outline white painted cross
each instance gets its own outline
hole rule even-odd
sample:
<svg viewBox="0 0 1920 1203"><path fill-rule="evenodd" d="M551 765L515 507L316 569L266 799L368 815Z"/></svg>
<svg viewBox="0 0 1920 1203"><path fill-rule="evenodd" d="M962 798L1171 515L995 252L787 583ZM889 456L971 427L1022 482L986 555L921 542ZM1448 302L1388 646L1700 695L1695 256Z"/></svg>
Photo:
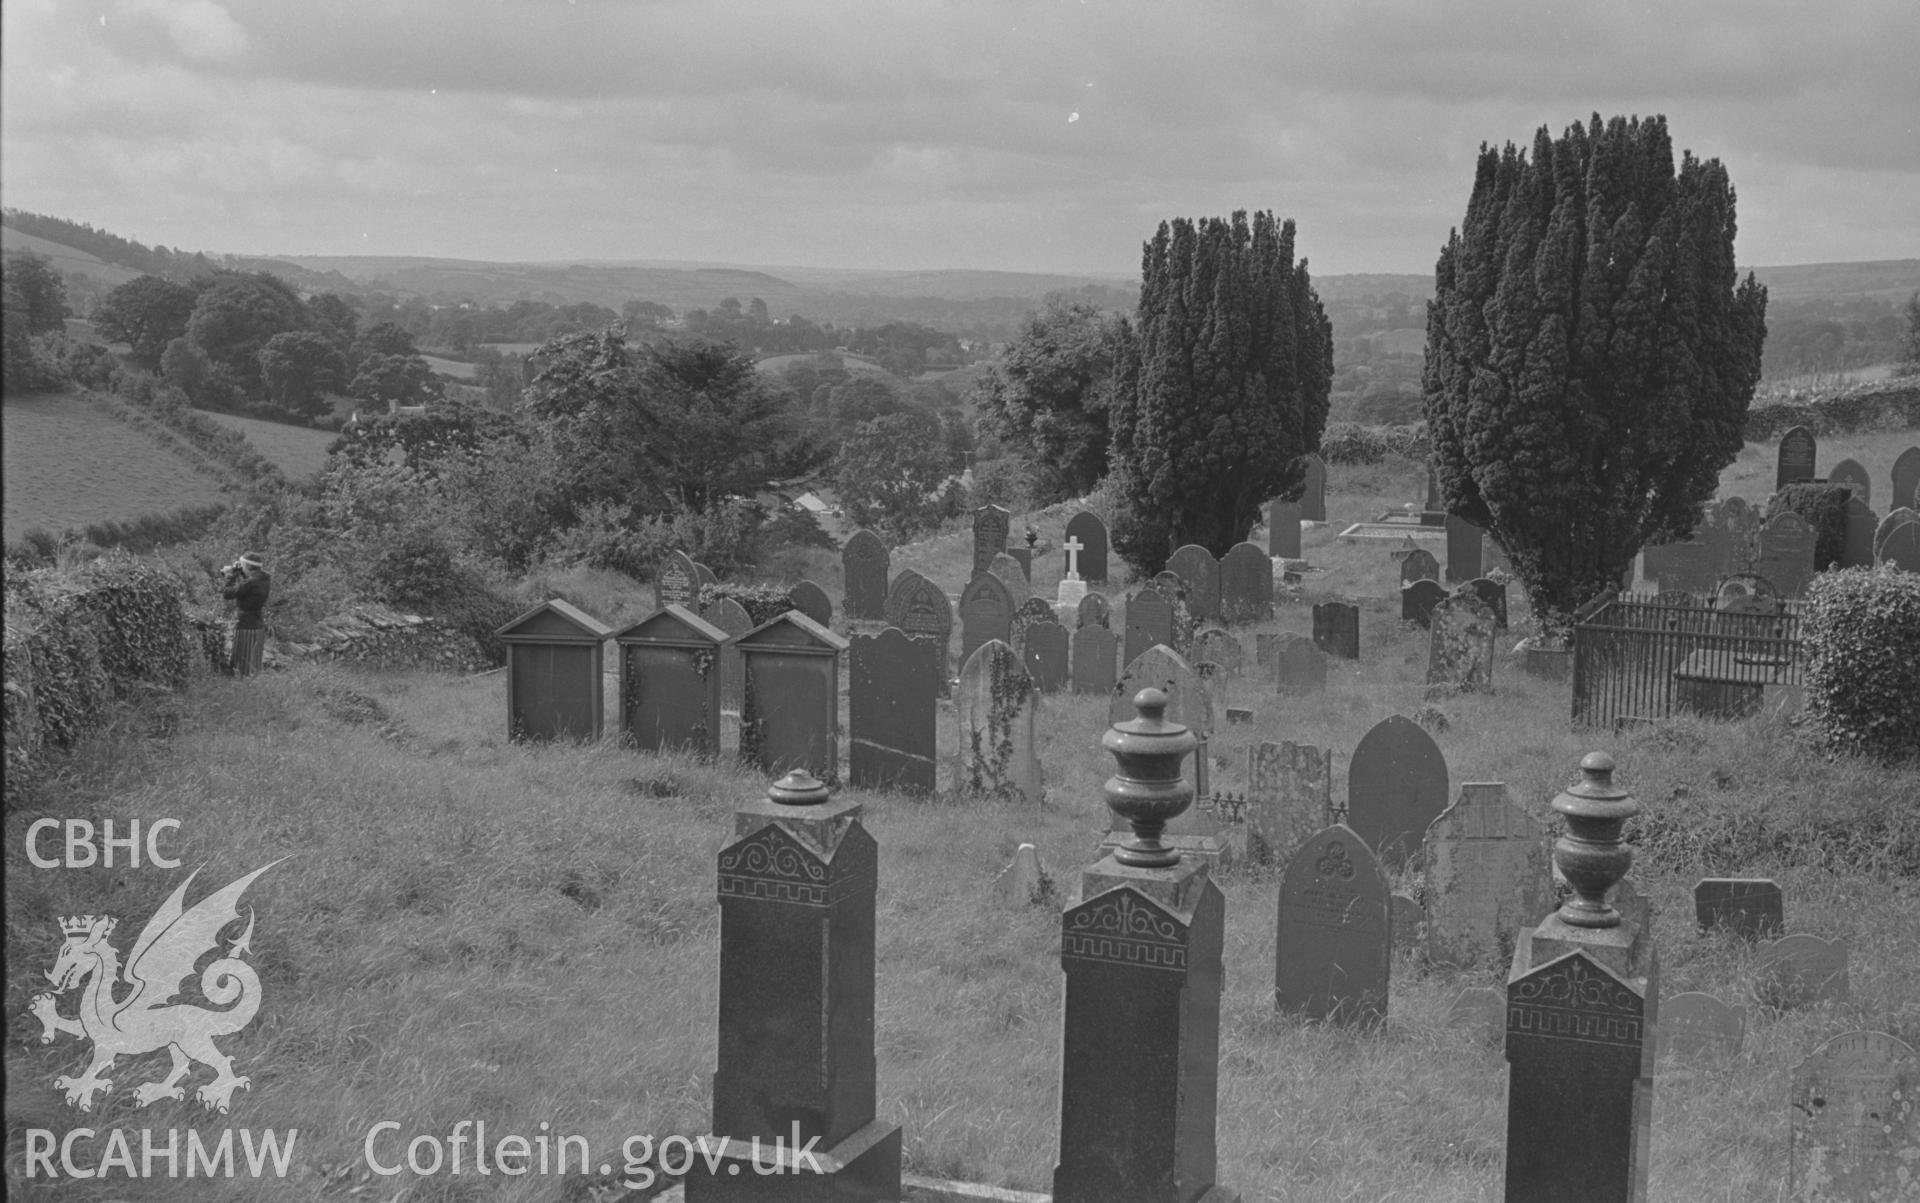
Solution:
<svg viewBox="0 0 1920 1203"><path fill-rule="evenodd" d="M1084 549L1084 544L1075 537L1069 537L1061 544L1067 555L1068 570L1067 579L1080 579L1077 564L1077 553Z"/></svg>

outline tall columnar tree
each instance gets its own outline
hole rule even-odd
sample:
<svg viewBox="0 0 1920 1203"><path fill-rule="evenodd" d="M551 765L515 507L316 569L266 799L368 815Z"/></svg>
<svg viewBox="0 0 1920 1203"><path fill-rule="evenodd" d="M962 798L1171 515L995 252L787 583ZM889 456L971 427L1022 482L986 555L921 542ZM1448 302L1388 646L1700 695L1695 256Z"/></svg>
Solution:
<svg viewBox="0 0 1920 1203"><path fill-rule="evenodd" d="M1144 248L1142 289L1133 333L1135 358L1124 387L1116 389L1110 423L1111 458L1119 504L1114 531L1115 546L1137 570L1158 570L1174 547L1192 541L1220 555L1250 532L1265 500L1299 492L1304 476L1303 456L1317 449L1328 412L1332 365L1332 331L1303 260L1294 262L1294 223L1278 223L1270 212L1164 224Z"/></svg>
<svg viewBox="0 0 1920 1203"><path fill-rule="evenodd" d="M1446 508L1490 531L1505 549L1535 609L1551 627L1617 580L1642 544L1684 537L1694 529L1723 469L1740 452L1745 415L1759 374L1767 291L1751 277L1736 279L1734 190L1721 163L1684 152L1677 173L1664 117L1601 120L1597 115L1554 140L1543 126L1530 153L1482 147L1466 216L1438 258L1423 377L1424 403Z"/></svg>

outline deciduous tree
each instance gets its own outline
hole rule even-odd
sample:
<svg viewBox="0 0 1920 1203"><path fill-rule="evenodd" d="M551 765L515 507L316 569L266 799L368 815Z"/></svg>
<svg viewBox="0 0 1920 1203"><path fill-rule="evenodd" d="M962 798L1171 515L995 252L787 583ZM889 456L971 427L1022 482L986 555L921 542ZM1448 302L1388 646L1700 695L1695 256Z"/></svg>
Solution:
<svg viewBox="0 0 1920 1203"><path fill-rule="evenodd" d="M110 341L129 343L134 361L151 371L159 369L161 357L170 341L185 335L198 295L194 287L156 276L144 275L115 287L94 312L94 321L99 332Z"/></svg>
<svg viewBox="0 0 1920 1203"><path fill-rule="evenodd" d="M1109 425L1114 393L1128 377L1127 360L1131 350L1131 331L1126 319L1088 304L1056 300L1030 319L999 362L976 384L974 398L987 429L1035 467L1047 503L1091 492L1108 469Z"/></svg>
<svg viewBox="0 0 1920 1203"><path fill-rule="evenodd" d="M959 508L953 492L943 488L951 473L938 419L923 411L907 411L880 416L860 425L843 441L832 470L847 516L858 525L881 530L893 539L904 540L934 528L945 514Z"/></svg>
<svg viewBox="0 0 1920 1203"><path fill-rule="evenodd" d="M279 333L269 339L259 354L260 371L269 398L276 406L298 417L311 418L327 412L324 393L339 390L346 361L333 342L319 332L303 330Z"/></svg>
<svg viewBox="0 0 1920 1203"><path fill-rule="evenodd" d="M309 319L304 305L289 284L268 273L222 273L199 295L188 322L187 335L236 386L256 396L263 391L258 362L259 351L276 334L308 327Z"/></svg>

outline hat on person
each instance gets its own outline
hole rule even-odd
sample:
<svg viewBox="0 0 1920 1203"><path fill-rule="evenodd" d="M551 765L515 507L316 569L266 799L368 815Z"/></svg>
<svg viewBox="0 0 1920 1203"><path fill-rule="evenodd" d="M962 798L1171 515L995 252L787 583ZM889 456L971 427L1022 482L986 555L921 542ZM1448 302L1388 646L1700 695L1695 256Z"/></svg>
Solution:
<svg viewBox="0 0 1920 1203"><path fill-rule="evenodd" d="M261 570L265 567L263 559L255 553L245 553L238 559L237 563L240 567L251 570Z"/></svg>

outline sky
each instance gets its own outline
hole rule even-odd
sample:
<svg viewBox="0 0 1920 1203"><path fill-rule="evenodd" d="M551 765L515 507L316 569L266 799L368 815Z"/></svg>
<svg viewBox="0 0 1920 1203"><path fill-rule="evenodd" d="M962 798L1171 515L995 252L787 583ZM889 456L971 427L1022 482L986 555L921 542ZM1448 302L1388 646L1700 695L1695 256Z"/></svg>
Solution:
<svg viewBox="0 0 1920 1203"><path fill-rule="evenodd" d="M423 255L492 260L642 259L886 269L967 268L1138 277L1141 244L1163 219L1266 209L1293 219L1315 275L1427 271L1464 212L1478 150L1601 116L1665 114L1676 148L1724 162L1738 194L1738 258L1755 265L1920 257L1920 10L1915 0L1701 0L1689 3L1397 0L393 0L4 0L0 19L0 203L92 224L151 245L245 254Z"/></svg>

